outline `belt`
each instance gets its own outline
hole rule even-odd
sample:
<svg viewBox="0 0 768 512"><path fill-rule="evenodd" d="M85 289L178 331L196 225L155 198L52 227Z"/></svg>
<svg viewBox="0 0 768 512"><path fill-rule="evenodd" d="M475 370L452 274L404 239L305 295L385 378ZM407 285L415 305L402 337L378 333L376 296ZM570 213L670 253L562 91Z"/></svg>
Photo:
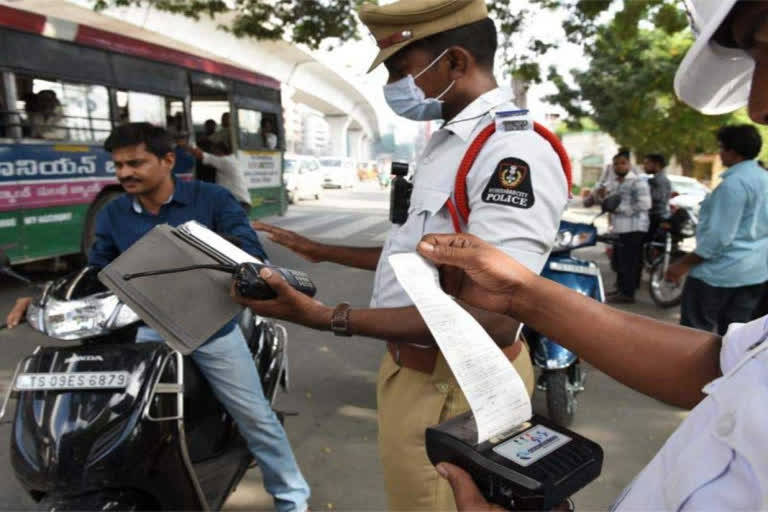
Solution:
<svg viewBox="0 0 768 512"><path fill-rule="evenodd" d="M402 367L429 374L433 373L439 352L439 350L436 346L428 347L423 347L406 343L399 343L387 342L387 348L395 363ZM510 361L514 361L517 357L522 349L522 341L519 339L513 343L502 348L502 351Z"/></svg>

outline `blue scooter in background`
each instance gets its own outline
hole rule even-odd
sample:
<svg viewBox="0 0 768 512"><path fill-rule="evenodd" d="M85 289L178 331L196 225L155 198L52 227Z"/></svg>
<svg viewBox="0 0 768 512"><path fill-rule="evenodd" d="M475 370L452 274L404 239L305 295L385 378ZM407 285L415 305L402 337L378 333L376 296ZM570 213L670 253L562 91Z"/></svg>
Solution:
<svg viewBox="0 0 768 512"><path fill-rule="evenodd" d="M572 250L595 245L600 242L616 245L616 237L611 235L599 235L594 223L597 218L618 208L619 199L616 195L603 199L602 212L590 224L561 221L555 244L540 275L598 301L605 302L605 296L601 274L598 265L593 261L579 259L572 256ZM551 420L562 426L569 426L573 420L576 406L575 394L584 390L585 375L578 356L555 341L525 326L522 333L530 345L533 364L542 370L536 385L538 389L546 392L548 415Z"/></svg>

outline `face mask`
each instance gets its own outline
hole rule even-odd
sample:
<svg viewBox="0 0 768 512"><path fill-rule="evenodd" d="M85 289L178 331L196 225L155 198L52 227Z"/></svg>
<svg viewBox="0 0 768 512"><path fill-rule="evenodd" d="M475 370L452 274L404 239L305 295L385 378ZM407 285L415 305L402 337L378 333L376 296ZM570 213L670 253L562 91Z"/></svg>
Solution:
<svg viewBox="0 0 768 512"><path fill-rule="evenodd" d="M398 115L414 121L424 121L442 119L442 103L440 99L454 86L455 80L439 95L435 98L426 98L422 89L414 81L434 65L448 50L446 49L425 68L415 76L409 75L395 82L385 85L383 90L386 101L392 110Z"/></svg>

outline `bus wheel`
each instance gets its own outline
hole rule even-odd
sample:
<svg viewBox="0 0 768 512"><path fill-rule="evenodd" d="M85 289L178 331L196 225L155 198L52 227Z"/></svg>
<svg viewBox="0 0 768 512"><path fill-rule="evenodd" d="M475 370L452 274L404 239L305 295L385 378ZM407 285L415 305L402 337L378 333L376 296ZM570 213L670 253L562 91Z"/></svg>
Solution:
<svg viewBox="0 0 768 512"><path fill-rule="evenodd" d="M121 190L108 190L101 194L92 204L88 212L83 232L81 243L81 250L83 255L87 256L95 239L96 220L100 211L109 203L124 194Z"/></svg>

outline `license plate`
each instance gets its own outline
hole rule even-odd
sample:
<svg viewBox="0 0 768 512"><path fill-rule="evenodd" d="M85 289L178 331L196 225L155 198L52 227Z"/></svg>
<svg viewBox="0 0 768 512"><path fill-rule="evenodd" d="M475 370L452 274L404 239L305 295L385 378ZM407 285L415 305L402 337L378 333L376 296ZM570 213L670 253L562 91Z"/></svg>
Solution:
<svg viewBox="0 0 768 512"><path fill-rule="evenodd" d="M599 275L599 269L595 267L589 266L584 266L572 264L567 264L555 262L551 262L549 265L549 269L556 271L574 273L595 276Z"/></svg>
<svg viewBox="0 0 768 512"><path fill-rule="evenodd" d="M28 373L18 375L13 388L18 391L43 390L99 389L117 389L126 387L129 373L125 371L110 371L106 372L85 372L63 373Z"/></svg>

